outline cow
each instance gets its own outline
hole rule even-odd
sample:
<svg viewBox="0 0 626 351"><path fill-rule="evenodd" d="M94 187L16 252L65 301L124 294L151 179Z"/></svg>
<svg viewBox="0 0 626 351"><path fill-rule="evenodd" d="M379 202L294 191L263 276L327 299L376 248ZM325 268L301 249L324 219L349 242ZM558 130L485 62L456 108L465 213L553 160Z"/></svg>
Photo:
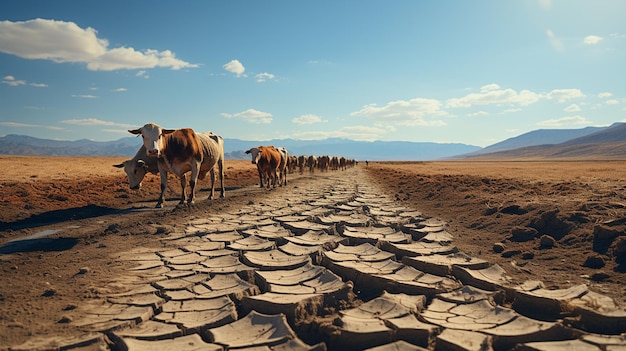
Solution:
<svg viewBox="0 0 626 351"><path fill-rule="evenodd" d="M219 169L221 192L221 197L225 197L225 190L223 182L224 174L224 143L221 137L211 132L205 133L196 133L190 128L176 129L165 129L153 123L147 123L143 127L128 131L133 134L142 136L147 155L158 159L158 167L161 180L161 193L156 208L163 207L167 182L167 173L172 172L180 178L182 190L180 204L192 204L195 200L195 187L198 179L204 179L209 171L211 174L211 192L208 199L213 199L215 182L215 164ZM191 188L189 196L185 200L186 176L187 171L192 173L189 182Z"/></svg>
<svg viewBox="0 0 626 351"><path fill-rule="evenodd" d="M317 161L319 170L323 172L328 171L330 162L330 158L328 155L324 155L319 157L318 157Z"/></svg>
<svg viewBox="0 0 626 351"><path fill-rule="evenodd" d="M297 164L299 171L300 174L303 174L308 158L306 155L299 155L297 159Z"/></svg>
<svg viewBox="0 0 626 351"><path fill-rule="evenodd" d="M289 154L286 148L282 147L275 148L279 151L281 159L279 166L278 172L279 180L278 178L279 184L279 186L286 186L287 184L287 172L288 168Z"/></svg>
<svg viewBox="0 0 626 351"><path fill-rule="evenodd" d="M306 165L309 169L310 174L311 173L314 173L314 171L317 166L317 159L315 156L311 155L307 158Z"/></svg>
<svg viewBox="0 0 626 351"><path fill-rule="evenodd" d="M145 146L143 144L133 158L112 166L119 168L123 168L129 179L129 185L131 189L136 190L140 189L143 179L147 173L158 174L159 172L157 159L153 157L148 157Z"/></svg>
<svg viewBox="0 0 626 351"><path fill-rule="evenodd" d="M246 154L250 154L252 164L256 164L259 175L260 184L260 188L264 188L264 181L267 180L267 188L274 187L275 189L278 179L279 167L281 163L281 152L273 146L257 146L245 151Z"/></svg>

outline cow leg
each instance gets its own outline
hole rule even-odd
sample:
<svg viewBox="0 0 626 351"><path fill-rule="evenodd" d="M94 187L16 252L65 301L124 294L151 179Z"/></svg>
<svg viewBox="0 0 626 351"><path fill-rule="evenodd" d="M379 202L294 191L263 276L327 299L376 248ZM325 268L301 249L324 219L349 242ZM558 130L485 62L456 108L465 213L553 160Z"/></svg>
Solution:
<svg viewBox="0 0 626 351"><path fill-rule="evenodd" d="M167 187L167 180L168 182L167 175L167 171L163 170L160 166L159 168L159 172L161 181L161 185L160 187L161 191L160 196L157 203L155 207L158 208L162 208L165 198L165 194Z"/></svg>
<svg viewBox="0 0 626 351"><path fill-rule="evenodd" d="M210 170L211 176L211 191L209 197L209 199L213 199L214 193L215 175L215 166Z"/></svg>
<svg viewBox="0 0 626 351"><path fill-rule="evenodd" d="M180 178L181 190L181 198L179 204L184 204L186 199L185 197L186 189L187 179L185 174L181 174ZM193 190L193 185L192 188Z"/></svg>
<svg viewBox="0 0 626 351"><path fill-rule="evenodd" d="M281 186L286 186L287 184L287 169L285 169L284 172L282 184Z"/></svg>
<svg viewBox="0 0 626 351"><path fill-rule="evenodd" d="M188 203L192 205L195 201L195 189L199 173L201 162L197 161L198 162L192 162L192 168L190 182L189 180L190 186L190 193L188 199Z"/></svg>
<svg viewBox="0 0 626 351"><path fill-rule="evenodd" d="M263 173L259 167L257 165L257 168L259 176L260 188L263 188L264 186L263 177Z"/></svg>
<svg viewBox="0 0 626 351"><path fill-rule="evenodd" d="M224 178L224 162L223 158L218 161L219 173L220 178L221 194L221 198L223 198L225 197Z"/></svg>

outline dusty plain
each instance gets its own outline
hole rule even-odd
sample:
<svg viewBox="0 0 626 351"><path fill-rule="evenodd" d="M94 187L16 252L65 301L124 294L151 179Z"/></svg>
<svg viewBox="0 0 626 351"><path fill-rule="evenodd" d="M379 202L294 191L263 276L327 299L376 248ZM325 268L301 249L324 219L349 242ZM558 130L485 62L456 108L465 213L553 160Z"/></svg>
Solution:
<svg viewBox="0 0 626 351"><path fill-rule="evenodd" d="M125 158L63 157L29 157L0 155L0 341L0 348L19 344L35 335L53 333L76 333L63 319L64 313L84 300L107 294L107 278L125 270L114 255L134 246L156 247L158 236L182 218L195 218L207 213L231 209L252 201L261 201L267 190L257 189L258 177L255 166L248 161L226 161L226 198L206 202L208 182L201 182L197 205L186 208L175 208L180 187L176 179L170 176L166 210L152 211L158 195L159 177L148 174L140 190L130 190L123 170L111 167ZM501 265L517 281L542 280L547 288L563 288L586 283L593 290L612 297L622 306L626 305L626 286L624 282L626 267L626 161L523 161L489 160L483 161L392 162L360 162L358 168L401 204L447 221L455 243L463 251ZM12 240L56 229L60 231L48 238L64 238L23 250L1 251ZM132 216L118 216L119 210L138 209ZM291 187L308 178L294 174Z"/></svg>

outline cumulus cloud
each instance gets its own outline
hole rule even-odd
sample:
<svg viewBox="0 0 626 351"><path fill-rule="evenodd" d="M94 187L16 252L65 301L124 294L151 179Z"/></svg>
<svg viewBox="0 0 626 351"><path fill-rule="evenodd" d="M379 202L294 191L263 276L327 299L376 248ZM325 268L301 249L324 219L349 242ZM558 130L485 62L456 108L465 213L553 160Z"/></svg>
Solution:
<svg viewBox="0 0 626 351"><path fill-rule="evenodd" d="M584 117L579 115L574 115L576 116L571 116L565 117L558 119L553 119L547 120L537 123L540 127L558 128L574 126L585 125L589 125L592 123Z"/></svg>
<svg viewBox="0 0 626 351"><path fill-rule="evenodd" d="M410 100L404 100L392 101L383 106L379 106L376 104L367 105L357 111L351 113L350 116L363 116L380 123L393 123L397 125L414 126L442 126L447 124L443 121L431 118L434 117L439 117L447 114L440 109L441 104L438 100L422 98L415 98Z"/></svg>
<svg viewBox="0 0 626 351"><path fill-rule="evenodd" d="M546 97L551 100L556 99L560 103L573 99L580 98L584 98L585 96L580 89L556 89L548 93Z"/></svg>
<svg viewBox="0 0 626 351"><path fill-rule="evenodd" d="M474 117L485 116L489 115L489 113L485 111L479 111L477 112L468 114L467 116L470 117Z"/></svg>
<svg viewBox="0 0 626 351"><path fill-rule="evenodd" d="M614 105L619 104L619 101L616 99L610 99L612 100L608 100L604 103L606 104L609 105Z"/></svg>
<svg viewBox="0 0 626 351"><path fill-rule="evenodd" d="M609 92L603 92L598 94L598 98L603 99L611 97L613 94Z"/></svg>
<svg viewBox="0 0 626 351"><path fill-rule="evenodd" d="M257 79L257 82L262 83L266 82L267 80L271 80L275 78L275 75L270 73L265 72L263 73L258 74L254 77Z"/></svg>
<svg viewBox="0 0 626 351"><path fill-rule="evenodd" d="M576 104L572 104L570 105L563 110L566 112L578 112L582 109Z"/></svg>
<svg viewBox="0 0 626 351"><path fill-rule="evenodd" d="M505 89L500 88L497 84L491 84L481 87L480 93L471 93L463 97L450 99L446 102L446 106L450 108L466 108L478 105L484 105L501 104L527 106L537 102L541 98L540 94L535 93L528 90L523 90L518 93L514 90L509 88Z"/></svg>
<svg viewBox="0 0 626 351"><path fill-rule="evenodd" d="M2 83L6 84L10 86L18 86L27 85L27 84L34 87L46 87L49 85L42 83L27 83L27 81L23 80L17 80L14 76L10 75L6 75L8 76L3 77Z"/></svg>
<svg viewBox="0 0 626 351"><path fill-rule="evenodd" d="M118 89L114 89L113 92L125 92L129 90L126 88L116 88Z"/></svg>
<svg viewBox="0 0 626 351"><path fill-rule="evenodd" d="M177 58L174 53L168 50L162 51L152 50L138 51L131 47L109 48L109 43L107 39L98 38L96 30L90 27L82 28L73 22L43 19L38 18L32 20L15 22L9 21L0 21L0 51L9 54L28 59L39 59L50 60L57 63L86 63L89 70L98 71L109 71L121 69L142 69L160 67L168 67L175 70L198 67L198 65L189 63Z"/></svg>
<svg viewBox="0 0 626 351"><path fill-rule="evenodd" d="M583 43L589 45L595 45L601 42L603 39L602 37L593 35L589 35L584 38Z"/></svg>
<svg viewBox="0 0 626 351"><path fill-rule="evenodd" d="M272 122L272 114L265 112L260 111L253 109L249 109L245 111L232 114L226 113L222 113L222 116L226 118L240 118L251 123L256 124L267 124Z"/></svg>
<svg viewBox="0 0 626 351"><path fill-rule="evenodd" d="M322 120L319 116L312 114L305 114L307 115L302 115L298 117L291 119L294 124L304 125L308 125L322 122Z"/></svg>
<svg viewBox="0 0 626 351"><path fill-rule="evenodd" d="M229 62L223 65L223 68L227 71L237 75L238 76L240 76L245 72L245 68L241 62L235 59L234 59Z"/></svg>

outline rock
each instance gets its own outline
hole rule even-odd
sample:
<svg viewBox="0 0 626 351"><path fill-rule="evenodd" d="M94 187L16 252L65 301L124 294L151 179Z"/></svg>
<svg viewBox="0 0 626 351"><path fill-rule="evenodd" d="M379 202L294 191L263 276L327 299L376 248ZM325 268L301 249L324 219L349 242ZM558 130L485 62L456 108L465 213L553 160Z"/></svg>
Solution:
<svg viewBox="0 0 626 351"><path fill-rule="evenodd" d="M505 244L501 243L498 242L493 245L493 248L492 248L495 253L502 253L506 248Z"/></svg>
<svg viewBox="0 0 626 351"><path fill-rule="evenodd" d="M602 257L595 255L596 256L591 256L586 259L582 266L590 268L595 269L603 268L605 265L605 261Z"/></svg>
<svg viewBox="0 0 626 351"><path fill-rule="evenodd" d="M616 258L618 261L626 259L626 237L620 237L615 241L614 246L613 253Z"/></svg>
<svg viewBox="0 0 626 351"><path fill-rule="evenodd" d="M556 244L556 240L552 237L548 235L542 235L540 239L540 247L543 248L553 248Z"/></svg>
<svg viewBox="0 0 626 351"><path fill-rule="evenodd" d="M534 258L535 254L532 252L524 252L521 257L523 258L521 259L529 260Z"/></svg>
<svg viewBox="0 0 626 351"><path fill-rule="evenodd" d="M611 240L615 238L620 235L621 231L602 225L596 225L593 230L594 240Z"/></svg>
<svg viewBox="0 0 626 351"><path fill-rule="evenodd" d="M520 242L529 241L533 239L537 236L538 232L536 229L528 227L518 227L520 226L512 228L511 231L511 236L512 234L511 240L513 241Z"/></svg>
<svg viewBox="0 0 626 351"><path fill-rule="evenodd" d="M500 212L504 214L511 214L520 215L528 213L528 211L518 205L509 205L511 206L507 206L501 209Z"/></svg>
<svg viewBox="0 0 626 351"><path fill-rule="evenodd" d="M78 274L85 274L90 272L90 268L88 267L82 267L81 269L80 267Z"/></svg>
<svg viewBox="0 0 626 351"><path fill-rule="evenodd" d="M590 280L597 282L603 281L604 280L610 278L610 275L604 272L597 272L590 276Z"/></svg>
<svg viewBox="0 0 626 351"><path fill-rule="evenodd" d="M510 250L502 252L501 256L505 258L509 258L513 256L518 255L522 253L521 250Z"/></svg>
<svg viewBox="0 0 626 351"><path fill-rule="evenodd" d="M51 288L52 289L48 289L40 296L47 297L48 297L56 295L56 290Z"/></svg>

